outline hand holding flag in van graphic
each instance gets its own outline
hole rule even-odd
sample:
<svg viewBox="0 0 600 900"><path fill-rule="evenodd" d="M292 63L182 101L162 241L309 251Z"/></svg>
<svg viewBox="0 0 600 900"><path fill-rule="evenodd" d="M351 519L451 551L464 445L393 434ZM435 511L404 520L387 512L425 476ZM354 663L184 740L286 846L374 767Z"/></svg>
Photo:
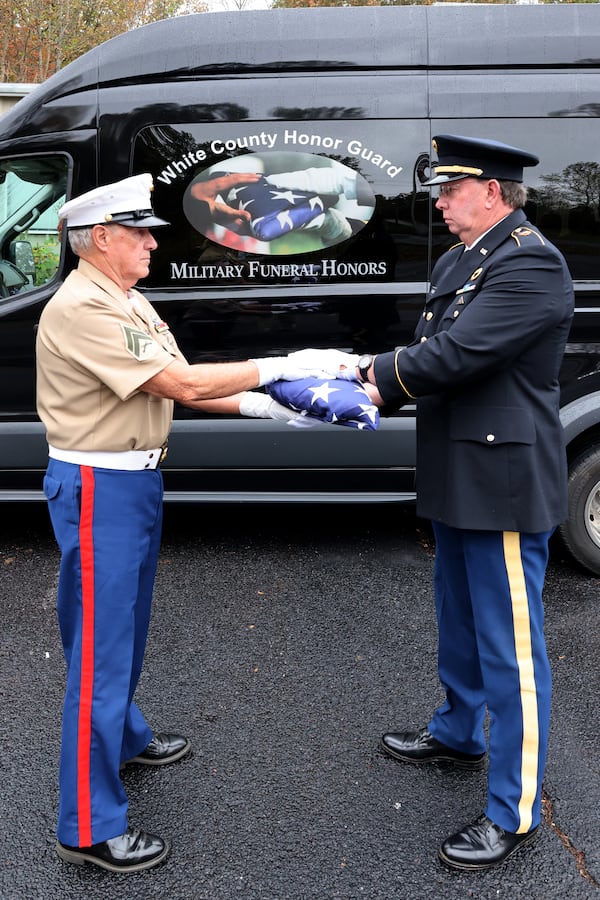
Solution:
<svg viewBox="0 0 600 900"><path fill-rule="evenodd" d="M336 210L330 208L331 201L327 202L324 196L315 191L280 186L272 183L270 179L262 177L257 182L234 187L227 195L227 204L231 207L250 214L250 227L254 236L259 240L269 242L299 229L318 228L325 243L332 243L351 236L352 228L344 216Z"/></svg>

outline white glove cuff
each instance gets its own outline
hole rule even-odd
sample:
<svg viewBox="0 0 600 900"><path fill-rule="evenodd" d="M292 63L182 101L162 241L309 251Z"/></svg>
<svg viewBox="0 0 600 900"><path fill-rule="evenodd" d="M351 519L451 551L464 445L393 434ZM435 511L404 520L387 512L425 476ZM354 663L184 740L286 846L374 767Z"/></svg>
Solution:
<svg viewBox="0 0 600 900"><path fill-rule="evenodd" d="M271 398L267 395L260 393L255 393L248 391L243 393L239 406L239 411L241 415L248 417L258 417L269 418L268 408Z"/></svg>
<svg viewBox="0 0 600 900"><path fill-rule="evenodd" d="M239 404L239 411L241 415L249 417L262 418L269 418L281 421L289 422L301 417L301 414L279 403L268 395L257 392L244 392Z"/></svg>
<svg viewBox="0 0 600 900"><path fill-rule="evenodd" d="M282 363L286 361L286 357L271 357L267 358L257 358L249 360L256 365L258 370L259 380L258 386L263 386L277 380L280 380L282 371Z"/></svg>

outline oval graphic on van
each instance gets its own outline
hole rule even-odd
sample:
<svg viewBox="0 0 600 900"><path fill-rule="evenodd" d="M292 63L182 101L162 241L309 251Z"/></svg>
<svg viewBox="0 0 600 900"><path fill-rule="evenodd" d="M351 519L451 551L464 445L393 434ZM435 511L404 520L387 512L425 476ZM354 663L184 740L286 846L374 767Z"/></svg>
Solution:
<svg viewBox="0 0 600 900"><path fill-rule="evenodd" d="M212 241L224 246L252 254L289 255L312 252L343 242L361 230L369 221L374 211L375 199L372 189L364 177L354 170L333 159L308 153L286 152L264 152L247 154L214 164L202 172L188 185L183 200L184 213L193 227Z"/></svg>

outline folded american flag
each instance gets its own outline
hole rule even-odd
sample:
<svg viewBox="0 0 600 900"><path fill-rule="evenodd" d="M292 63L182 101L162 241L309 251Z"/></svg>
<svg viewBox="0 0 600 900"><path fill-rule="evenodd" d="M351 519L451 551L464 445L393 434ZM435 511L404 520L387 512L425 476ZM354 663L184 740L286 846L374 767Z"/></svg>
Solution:
<svg viewBox="0 0 600 900"><path fill-rule="evenodd" d="M363 387L356 382L339 379L322 379L309 377L294 381L276 381L266 387L267 392L277 401L291 409L330 423L348 426L362 430L377 430L379 423L379 411Z"/></svg>
<svg viewBox="0 0 600 900"><path fill-rule="evenodd" d="M227 196L227 203L235 209L247 210L251 215L251 227L254 234L259 240L270 241L294 230L304 227L319 216L323 216L325 211L323 202L317 193L312 192L279 188L268 183L264 177L258 182L233 188Z"/></svg>

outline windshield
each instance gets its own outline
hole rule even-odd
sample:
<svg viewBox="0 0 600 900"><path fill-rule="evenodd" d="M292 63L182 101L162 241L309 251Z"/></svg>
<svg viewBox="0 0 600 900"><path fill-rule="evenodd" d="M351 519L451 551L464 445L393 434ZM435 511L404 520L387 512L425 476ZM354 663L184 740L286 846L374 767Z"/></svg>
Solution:
<svg viewBox="0 0 600 900"><path fill-rule="evenodd" d="M60 257L60 241L58 233L58 210L65 200L68 165L66 156L41 155L10 158L0 160L0 301L52 281L58 269Z"/></svg>

